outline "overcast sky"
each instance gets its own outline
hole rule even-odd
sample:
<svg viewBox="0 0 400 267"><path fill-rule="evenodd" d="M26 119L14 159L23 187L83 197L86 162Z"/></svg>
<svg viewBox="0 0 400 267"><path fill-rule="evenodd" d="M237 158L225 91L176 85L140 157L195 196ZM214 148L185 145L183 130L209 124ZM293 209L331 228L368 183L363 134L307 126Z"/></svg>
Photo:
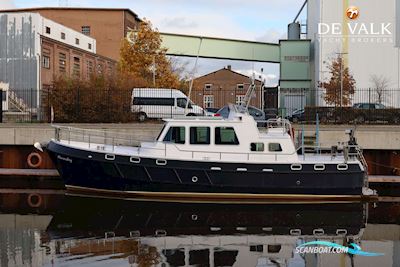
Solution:
<svg viewBox="0 0 400 267"><path fill-rule="evenodd" d="M148 0L142 1L118 0L5 0L0 0L0 8L47 6L65 6L94 7L129 8L141 17L149 20L162 32L179 33L237 39L270 42L276 43L280 39L286 38L287 24L292 21L304 1L300 0L201 0L194 1L186 0ZM279 75L279 64L274 64L219 60L199 59L196 76L219 69L227 65L232 65L232 69L247 74L251 74L253 70L258 74L263 67L267 83L271 85L276 83ZM190 60L188 68L195 66L192 59L181 59ZM300 19L304 20L305 11Z"/></svg>

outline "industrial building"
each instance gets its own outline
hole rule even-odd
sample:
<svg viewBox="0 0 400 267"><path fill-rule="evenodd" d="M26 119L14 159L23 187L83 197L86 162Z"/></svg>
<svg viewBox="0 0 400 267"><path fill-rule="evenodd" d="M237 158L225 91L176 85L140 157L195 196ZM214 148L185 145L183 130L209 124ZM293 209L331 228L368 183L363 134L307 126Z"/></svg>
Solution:
<svg viewBox="0 0 400 267"><path fill-rule="evenodd" d="M339 1L335 0L308 0L307 21L307 38L311 40L313 57L311 61L312 84L318 89L318 81L324 81L331 77L327 67L334 57L343 56L344 67L348 67L356 82L356 88L354 99L368 99L368 103L377 101L372 89L371 97L362 96L369 91L360 89L374 88L375 84L370 80L374 75L386 79L388 88L400 88L400 55L399 51L400 39L400 5L396 0L381 1L367 0L360 1L352 0ZM399 90L393 90L381 100L388 106L400 107L400 97ZM319 87L315 105L324 105L323 97L324 89Z"/></svg>
<svg viewBox="0 0 400 267"><path fill-rule="evenodd" d="M62 25L44 17L37 13L19 12L1 12L0 17L0 80L3 84L2 89L7 91L3 97L7 103L3 106L3 110L33 113L37 113L36 108L40 106L40 95L42 90L52 84L54 77L61 75L71 76L86 79L93 73L111 73L116 65L116 61L97 54L97 41L93 38Z"/></svg>
<svg viewBox="0 0 400 267"><path fill-rule="evenodd" d="M95 39L97 42L97 54L110 58L116 61L119 59L119 51L121 44L121 40L126 37L127 32L137 29L139 24L141 21L137 14L129 9L119 8L89 8L67 7L40 7L36 8L30 8L6 10L2 12L10 13L19 12L24 12L37 13L46 18Z"/></svg>

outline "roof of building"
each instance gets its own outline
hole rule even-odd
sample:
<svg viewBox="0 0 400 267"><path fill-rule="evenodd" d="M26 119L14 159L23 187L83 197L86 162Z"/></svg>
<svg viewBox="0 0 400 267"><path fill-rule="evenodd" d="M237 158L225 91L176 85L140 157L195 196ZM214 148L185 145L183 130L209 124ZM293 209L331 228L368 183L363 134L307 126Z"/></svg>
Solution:
<svg viewBox="0 0 400 267"><path fill-rule="evenodd" d="M0 12L33 12L43 10L74 10L101 11L125 11L129 13L133 16L139 21L141 21L141 20L136 13L135 13L131 10L127 8L96 8L76 7L35 7L33 8L26 8L6 9L0 10Z"/></svg>
<svg viewBox="0 0 400 267"><path fill-rule="evenodd" d="M195 80L201 78L206 77L206 76L214 74L221 71L230 71L231 73L245 77L248 79L250 78L250 77L241 73L234 71L230 68L230 66L226 67L225 67L221 69L211 72L201 76L195 78ZM257 79L254 80L260 82L262 81L258 79Z"/></svg>

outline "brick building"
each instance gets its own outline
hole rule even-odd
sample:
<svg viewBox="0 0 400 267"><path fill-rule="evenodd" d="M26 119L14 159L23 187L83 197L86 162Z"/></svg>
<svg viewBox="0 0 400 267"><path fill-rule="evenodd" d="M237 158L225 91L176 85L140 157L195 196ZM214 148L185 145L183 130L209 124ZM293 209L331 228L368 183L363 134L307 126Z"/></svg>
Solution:
<svg viewBox="0 0 400 267"><path fill-rule="evenodd" d="M116 65L115 60L96 54L97 44L95 39L46 18L37 13L21 12L0 12L0 81L7 85L9 103L14 105L8 105L9 109L13 106L18 111L31 111L40 106L40 93L42 89L51 85L55 76L62 75L79 77L85 79L95 72L107 74L112 72Z"/></svg>
<svg viewBox="0 0 400 267"><path fill-rule="evenodd" d="M37 13L46 18L93 38L97 41L97 54L110 58L116 61L119 59L119 51L122 39L126 36L127 32L131 30L137 29L139 22L141 21L136 14L129 9L121 9L117 8L113 9L107 8L86 8L64 7L42 7L38 8L15 9L1 11L6 13L17 12L24 12Z"/></svg>
<svg viewBox="0 0 400 267"><path fill-rule="evenodd" d="M194 79L193 85L193 89L191 97L192 101L196 103L196 104L205 108L220 108L230 103L234 103L238 104L243 101L251 81L249 77L232 70L230 65L227 67ZM262 108L262 82L259 80L255 80L256 89L251 100L250 105L260 108Z"/></svg>

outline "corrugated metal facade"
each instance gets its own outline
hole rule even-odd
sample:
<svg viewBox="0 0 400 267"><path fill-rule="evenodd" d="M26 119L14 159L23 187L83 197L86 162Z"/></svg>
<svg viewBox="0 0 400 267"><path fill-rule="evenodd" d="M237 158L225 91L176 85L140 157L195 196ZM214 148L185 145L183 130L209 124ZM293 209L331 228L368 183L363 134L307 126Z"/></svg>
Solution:
<svg viewBox="0 0 400 267"><path fill-rule="evenodd" d="M396 27L397 25L396 30L396 47L400 47L400 26L399 28L400 22L400 5L399 1L396 1Z"/></svg>
<svg viewBox="0 0 400 267"><path fill-rule="evenodd" d="M10 90L33 89L38 89L39 84L38 61L40 57L39 43L40 37L37 33L38 18L36 18L37 14L12 14L0 13L0 82L8 83ZM34 95L23 96L30 99L23 99L28 103L35 107L37 103L37 96Z"/></svg>

